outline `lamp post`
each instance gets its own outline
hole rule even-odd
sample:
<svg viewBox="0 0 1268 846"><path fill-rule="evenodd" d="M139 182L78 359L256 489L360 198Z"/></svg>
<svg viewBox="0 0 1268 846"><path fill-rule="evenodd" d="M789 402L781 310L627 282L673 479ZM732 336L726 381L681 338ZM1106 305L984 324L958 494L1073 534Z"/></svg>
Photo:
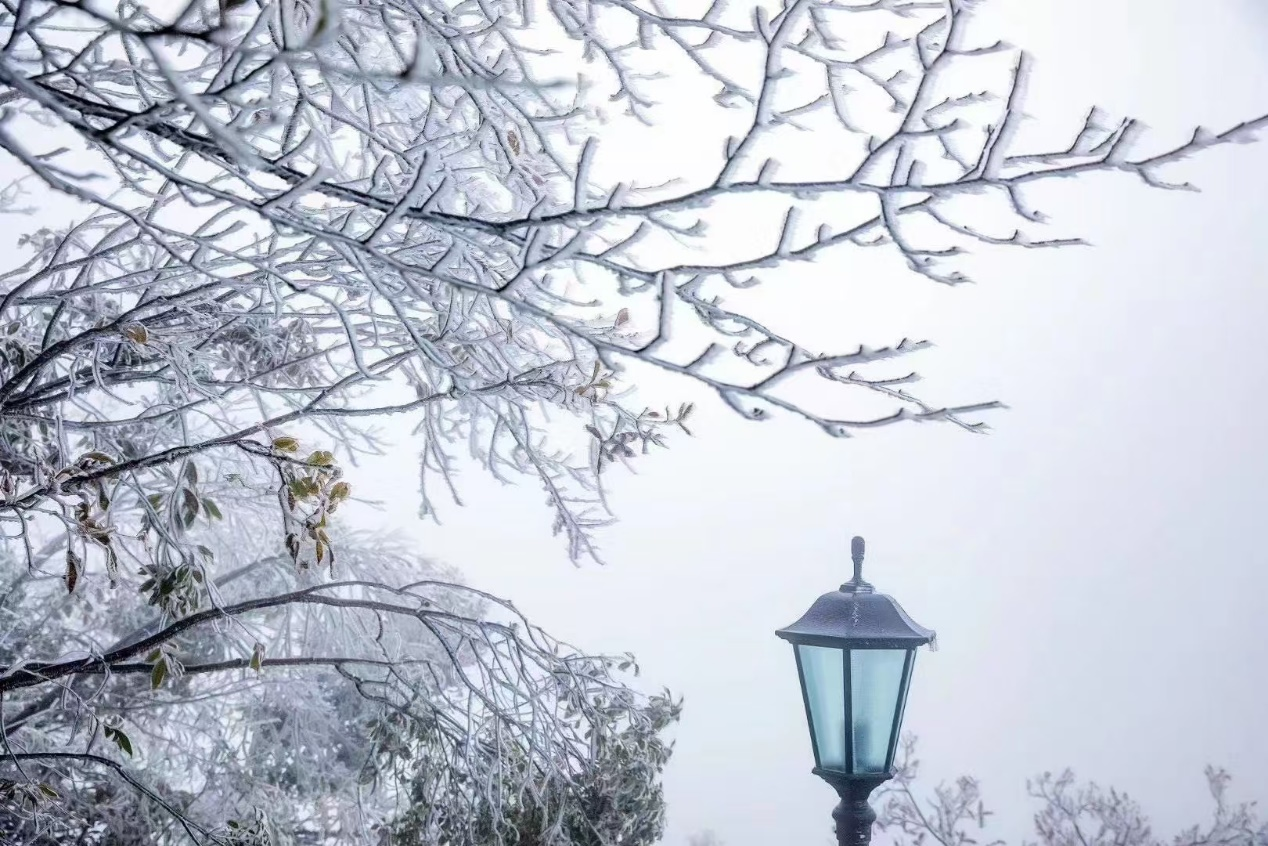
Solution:
<svg viewBox="0 0 1268 846"><path fill-rule="evenodd" d="M852 539L853 578L835 591L822 595L799 620L775 633L793 644L815 761L814 773L829 783L841 798L833 813L839 846L868 846L876 814L867 802L872 790L890 778L917 647L934 642L935 633L916 624L891 597L878 593L861 577L865 542L859 536Z"/></svg>

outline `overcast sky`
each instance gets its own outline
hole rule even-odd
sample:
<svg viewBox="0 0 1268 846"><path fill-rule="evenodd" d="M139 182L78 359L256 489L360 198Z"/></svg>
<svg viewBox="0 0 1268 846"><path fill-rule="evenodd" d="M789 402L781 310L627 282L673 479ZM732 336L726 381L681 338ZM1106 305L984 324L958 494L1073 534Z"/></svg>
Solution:
<svg viewBox="0 0 1268 846"><path fill-rule="evenodd" d="M466 510L448 509L441 528L413 522L412 470L398 458L366 468L403 493L381 519L415 534L422 549L460 567L477 583L510 597L549 629L587 648L636 651L647 679L686 696L687 708L667 779L671 846L708 827L731 846L827 843L834 795L814 775L790 649L771 634L847 575L850 536L869 539L868 577L939 634L941 649L918 660L905 727L919 734L928 783L964 772L980 776L1000 834L1017 840L1028 831L1027 776L1071 766L1082 776L1128 790L1150 811L1163 835L1202 818L1208 808L1202 768L1208 761L1231 769L1238 798L1268 797L1268 683L1262 680L1266 572L1261 530L1268 460L1262 441L1268 368L1261 341L1268 310L1268 145L1225 147L1178 171L1203 187L1204 194L1150 192L1137 179L1104 177L1055 184L1033 195L1060 235L1085 235L1095 246L1054 252L979 250L972 263L978 283L951 290L909 278L894 264L865 272L843 260L813 270L836 281L834 311L808 307L802 332L839 346L927 336L939 346L918 358L924 394L943 403L1002 398L1011 409L990 415L993 433L978 437L947 426L905 425L837 442L790 418L747 424L686 383L650 383L657 395L698 401L696 437L640 464L639 474L613 481L622 523L600 536L609 564L578 569L569 564L532 486L501 489L468 472ZM982 5L977 26L1030 50L1036 60L1026 111L1049 138L1067 142L1090 104L1145 120L1162 141L1182 141L1196 122L1219 128L1268 110L1268 7L1249 0L1196 5L1172 0L998 0ZM683 133L665 131L657 154L672 155Z"/></svg>

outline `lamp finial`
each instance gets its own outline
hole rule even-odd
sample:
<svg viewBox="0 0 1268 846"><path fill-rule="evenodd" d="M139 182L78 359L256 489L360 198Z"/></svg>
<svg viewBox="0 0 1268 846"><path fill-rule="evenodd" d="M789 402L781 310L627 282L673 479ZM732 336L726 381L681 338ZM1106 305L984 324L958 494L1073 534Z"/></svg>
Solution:
<svg viewBox="0 0 1268 846"><path fill-rule="evenodd" d="M871 592L871 585L863 580L862 568L865 552L865 542L862 536L854 536L851 543L851 554L854 567L853 579L841 587L844 592Z"/></svg>

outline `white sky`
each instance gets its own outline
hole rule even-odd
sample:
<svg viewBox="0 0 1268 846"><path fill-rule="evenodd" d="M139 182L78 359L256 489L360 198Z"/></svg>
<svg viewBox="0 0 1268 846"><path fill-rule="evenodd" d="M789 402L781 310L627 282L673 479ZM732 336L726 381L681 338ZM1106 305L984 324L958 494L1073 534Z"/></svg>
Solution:
<svg viewBox="0 0 1268 846"><path fill-rule="evenodd" d="M869 578L940 635L941 650L919 660L905 727L919 734L927 784L965 772L981 777L998 834L1017 841L1030 830L1025 778L1071 765L1082 776L1128 790L1150 811L1162 836L1205 817L1208 802L1201 769L1208 761L1231 769L1237 797L1268 796L1268 685L1262 679L1261 595L1268 583L1257 518L1265 501L1268 457L1259 442L1268 364L1259 344L1268 301L1262 221L1268 208L1268 145L1223 148L1176 173L1201 184L1204 194L1154 192L1126 176L1059 183L1031 196L1054 219L1053 234L1086 236L1096 246L1051 252L980 250L972 262L978 285L950 290L908 277L893 265L824 264L809 272L829 284L827 309L806 304L797 332L842 346L928 336L939 348L918 358L925 396L948 402L1002 398L1012 409L992 415L993 434L978 438L946 426L901 426L839 442L791 419L747 424L685 382L646 383L653 397L697 400L696 437L642 463L638 476L613 477L622 523L600 537L610 566L572 568L533 487L499 489L472 470L465 477L467 509L446 509L442 527L413 523L412 470L399 456L365 467L379 492L400 491L382 520L415 533L423 550L461 567L474 582L513 598L539 622L586 648L636 651L647 681L686 695L687 709L667 779L671 846L712 827L729 846L828 843L834 795L815 778L790 650L771 633L847 576L851 534L869 539ZM983 5L977 25L1031 51L1036 61L1027 104L1032 130L1063 145L1090 104L1146 120L1162 141L1181 141L1197 122L1219 129L1268 109L1268 61L1259 49L1268 30L1268 7L1246 0L1196 6L1178 1L998 0ZM650 157L681 157L694 134L680 125L639 136Z"/></svg>

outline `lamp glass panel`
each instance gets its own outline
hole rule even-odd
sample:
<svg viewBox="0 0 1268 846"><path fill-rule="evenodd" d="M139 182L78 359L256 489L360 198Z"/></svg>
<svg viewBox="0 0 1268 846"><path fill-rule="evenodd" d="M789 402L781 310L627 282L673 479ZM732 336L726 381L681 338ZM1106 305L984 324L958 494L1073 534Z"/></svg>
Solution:
<svg viewBox="0 0 1268 846"><path fill-rule="evenodd" d="M893 738L895 716L908 679L903 677L908 649L855 649L850 651L852 739L851 747L853 754L851 773L880 773L885 771Z"/></svg>
<svg viewBox="0 0 1268 846"><path fill-rule="evenodd" d="M845 745L845 684L843 651L835 648L801 644L797 647L803 678L806 701L811 720L811 730L820 768L846 772Z"/></svg>

